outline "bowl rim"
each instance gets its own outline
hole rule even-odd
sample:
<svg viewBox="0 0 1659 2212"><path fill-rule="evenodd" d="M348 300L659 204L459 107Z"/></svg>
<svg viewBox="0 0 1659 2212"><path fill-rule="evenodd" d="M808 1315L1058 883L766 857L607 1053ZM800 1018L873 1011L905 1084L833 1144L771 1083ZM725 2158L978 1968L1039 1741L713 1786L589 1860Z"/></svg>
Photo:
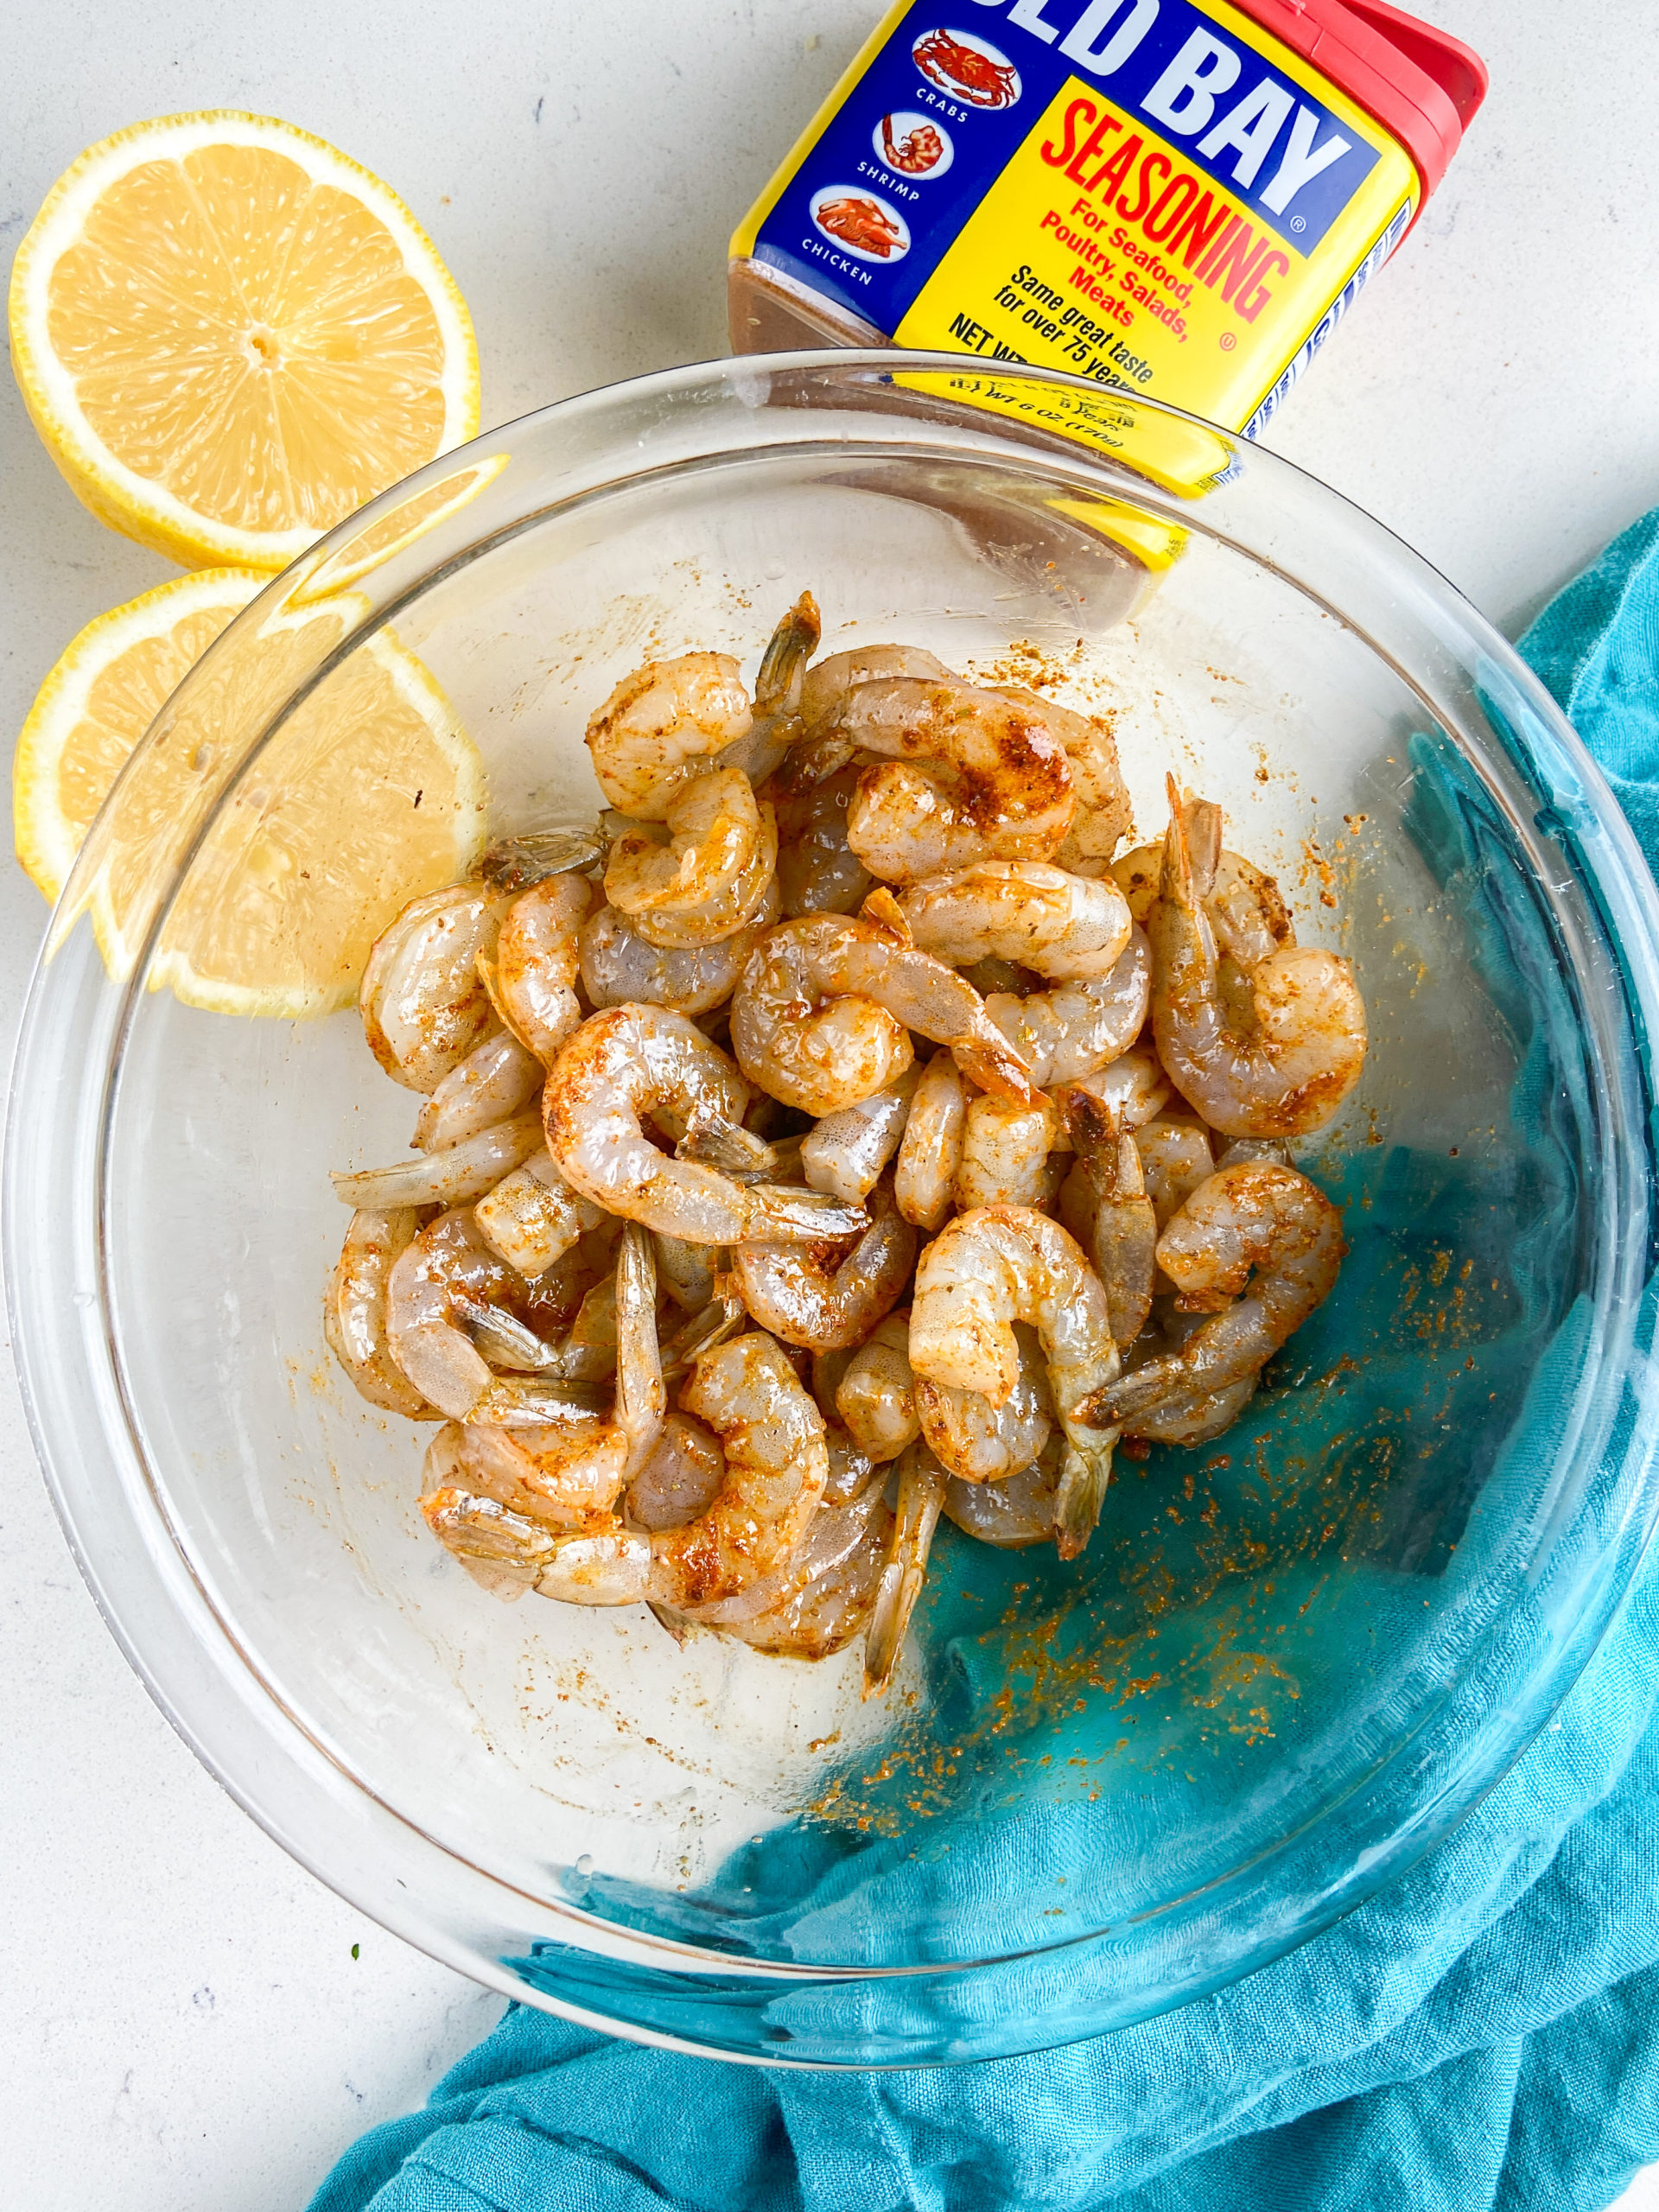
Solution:
<svg viewBox="0 0 1659 2212"><path fill-rule="evenodd" d="M271 1803L262 1758L240 1759L219 1727L203 1725L202 1698L216 1694L196 1678L206 1651L213 1649L220 1664L212 1675L221 1689L225 1670L245 1669L281 1719L265 1714L266 1735L281 1738L289 1732L306 1741L286 1747L301 1764L317 1758L335 1769L344 1781L445 1861L467 1868L488 1891L519 1898L562 1920L565 1936L581 1949L606 1951L618 1933L615 1924L585 1912L568 1900L524 1892L510 1880L472 1862L386 1800L320 1741L265 1675L210 1599L180 1545L175 1556L194 1592L194 1605L175 1574L163 1574L160 1531L173 1538L164 1499L149 1474L140 1427L119 1389L133 1459L143 1467L158 1525L143 1554L143 1564L165 1585L165 1600L191 1628L196 1666L181 1665L177 1649L160 1662L154 1656L155 1636L131 1629L119 1577L101 1548L88 1538L76 1488L65 1466L66 1438L48 1409L38 1364L43 1354L41 1320L29 1294L28 1259L20 1244L31 1211L22 1185L41 1157L40 1120L51 1108L39 1095L32 1076L54 1022L54 973L74 924L86 908L94 837L91 838L64 889L31 979L16 1052L5 1159L5 1266L7 1301L26 1414L54 1503L79 1567L118 1643L162 1713L229 1792L281 1845L328 1885L420 1947L516 1997L606 2031L702 2051L710 2046L556 2000L473 1951L435 1941L432 1928L418 1916L413 1927L378 1888L364 1895L338 1864L323 1864ZM1585 890L1605 899L1610 885L1623 895L1618 932L1627 994L1622 1006L1632 1049L1624 1071L1647 1093L1640 1036L1659 1020L1659 895L1632 835L1595 765L1549 696L1516 652L1438 571L1362 509L1279 455L1188 414L1138 395L1111 395L1151 416L1194 424L1272 484L1292 486L1343 522L1358 521L1377 552L1457 630L1502 704L1524 716L1529 766L1536 767L1540 741L1569 767L1578 791L1599 831L1601 868L1582 867ZM887 383L905 372L960 381L978 372L973 357L885 349L822 349L690 365L600 387L532 411L453 449L381 494L337 525L267 586L195 665L187 683L211 666L232 637L254 626L326 561L336 559L410 498L441 484L460 467L510 455L515 443L641 400L660 400L671 409L710 389L741 397L746 385L756 390L779 378L823 378L833 384L859 378ZM999 1955L995 1959L880 1966L814 1965L714 1951L646 1931L629 1930L624 1954L686 1974L715 1971L760 1984L875 1981L924 1976L964 1975L1007 1961L1055 1953L1099 1941L1100 1929L1069 1933L1052 1944ZM1364 626L1287 567L1213 524L1217 512L1166 492L1067 439L1021 424L1020 453L1106 488L1122 490L1127 472L1135 499L1229 547L1332 613L1389 664L1440 721L1416 679L1380 645ZM1552 1698L1471 1790L1443 1799L1437 1816L1393 1842L1373 1864L1370 1878L1350 1885L1316 1924L1326 1925L1397 1874L1458 1822L1520 1755L1565 1697L1604 1632L1613 1607L1603 1590L1599 1625L1576 1653L1576 1663L1552 1676ZM119 996L113 1020L105 1024L114 1048L99 1087L97 1114L102 1137L99 1173L99 1345L82 1329L81 1349L89 1360L105 1359L118 1377L122 1356L114 1328L101 1211L108 1206L109 1134L123 1050L144 986L146 970L167 915L163 902L150 922L144 944L125 982L103 986ZM235 766L238 775L299 701L372 632L391 621L455 563L447 561L417 574L383 606L365 596L365 611L299 690L281 702L270 721L251 739ZM1656 1195L1646 1153L1616 1146L1610 1148L1615 1174L1626 1179L1607 1201L1631 1228L1653 1222ZM1101 398L1101 386L1060 372L1007 364L1005 378ZM519 516L507 528L466 550L468 562L569 506L571 500L559 499ZM811 436L766 436L767 416L757 409L753 452L809 449L816 442ZM580 495L596 498L650 480L650 469L626 467ZM975 420L988 447L1006 449L1011 436L1004 421L981 416ZM187 874L206 827L177 860L174 886ZM708 462L728 464L741 458L742 448L721 447L708 454ZM134 752L135 761L156 740L166 709ZM1635 1325L1633 1306L1615 1363L1626 1359ZM1312 1923L1265 1955L1271 1956L1318 1931ZM1285 1835L1264 1849L1263 1861L1281 1854L1294 1839ZM1528 849L1535 852L1535 823L1517 823ZM1641 1185L1642 1204L1633 1204L1632 1176ZM925 427L917 416L911 433L925 440ZM775 422L807 420L804 408ZM683 455L665 465L675 473L688 465ZM1394 1745L1389 1756L1397 1758L1410 1736ZM1618 1583L1622 1589L1634 1568L1634 1554ZM755 2063L810 2063L773 2056ZM1175 1897L1155 1909L1164 1911L1186 1901ZM1624 1255L1634 1268L1643 1255L1627 1250ZM1649 1523L1659 1500L1645 1501ZM845 438L835 437L836 449L849 450ZM1253 1956L1238 1973L1263 1962ZM107 1391L99 1402L110 1411Z"/></svg>

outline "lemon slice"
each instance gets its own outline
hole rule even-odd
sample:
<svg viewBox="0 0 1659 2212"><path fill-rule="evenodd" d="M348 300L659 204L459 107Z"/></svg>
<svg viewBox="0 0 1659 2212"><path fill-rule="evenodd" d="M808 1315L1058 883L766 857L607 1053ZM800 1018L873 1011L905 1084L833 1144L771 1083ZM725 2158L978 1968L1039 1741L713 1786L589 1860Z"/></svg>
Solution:
<svg viewBox="0 0 1659 2212"><path fill-rule="evenodd" d="M483 844L486 810L484 766L428 670L384 631L354 650L281 725L225 798L165 925L149 976L192 1004L232 1014L307 1017L351 1003L373 938L409 900L469 873ZM346 631L354 606L279 613L226 650L181 700L168 696L207 647L269 580L254 571L219 569L175 579L92 622L73 640L44 683L20 736L13 779L18 857L42 891L55 898L106 794L139 740L154 725L156 735L92 830L96 874L85 899L111 974L129 975L191 829L207 819L245 745Z"/></svg>
<svg viewBox="0 0 1659 2212"><path fill-rule="evenodd" d="M92 146L58 180L18 251L10 283L10 322L14 368L34 423L72 487L102 521L190 568L224 563L276 570L372 496L476 433L480 407L476 347L465 302L430 242L390 188L326 143L280 121L227 111L173 116L136 125Z"/></svg>

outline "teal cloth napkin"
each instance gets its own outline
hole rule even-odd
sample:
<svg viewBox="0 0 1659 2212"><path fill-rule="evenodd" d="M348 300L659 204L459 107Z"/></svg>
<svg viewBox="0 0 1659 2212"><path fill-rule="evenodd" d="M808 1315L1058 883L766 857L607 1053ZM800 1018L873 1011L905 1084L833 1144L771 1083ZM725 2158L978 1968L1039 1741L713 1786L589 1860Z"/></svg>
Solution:
<svg viewBox="0 0 1659 2212"><path fill-rule="evenodd" d="M1220 2200L1233 2212L1330 2212L1393 2202L1421 2212L1576 2212L1605 2206L1659 2150L1659 1580L1651 1567L1559 1716L1465 1824L1405 1877L1298 1951L1163 2018L1036 2056L946 2069L834 2075L730 2066L611 2040L521 2006L440 2083L424 2110L365 2136L326 2181L311 2212L1179 2212ZM1650 861L1659 859L1659 513L1630 530L1540 617L1522 646L1607 773Z"/></svg>

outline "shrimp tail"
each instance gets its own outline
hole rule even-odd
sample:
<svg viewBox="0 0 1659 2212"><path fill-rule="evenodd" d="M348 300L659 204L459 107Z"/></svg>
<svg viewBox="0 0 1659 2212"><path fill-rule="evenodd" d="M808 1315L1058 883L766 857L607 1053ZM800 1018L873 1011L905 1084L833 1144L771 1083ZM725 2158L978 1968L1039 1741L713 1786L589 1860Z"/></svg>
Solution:
<svg viewBox="0 0 1659 2212"><path fill-rule="evenodd" d="M920 1440L908 1446L899 1465L898 1510L887 1557L877 1589L867 1631L863 1698L883 1694L889 1685L909 1621L925 1579L927 1557L944 1502L947 1480L945 1471Z"/></svg>
<svg viewBox="0 0 1659 2212"><path fill-rule="evenodd" d="M1061 1560L1070 1560L1082 1554L1097 1523L1109 1480L1114 1439L1100 1446L1084 1449L1069 1443L1054 1503L1054 1528L1057 1551Z"/></svg>
<svg viewBox="0 0 1659 2212"><path fill-rule="evenodd" d="M1077 1408L1077 1420L1091 1427L1126 1427L1166 1399L1193 1385L1189 1364L1178 1352L1149 1361L1107 1385Z"/></svg>
<svg viewBox="0 0 1659 2212"><path fill-rule="evenodd" d="M751 1210L746 1241L752 1242L829 1242L861 1234L870 1227L870 1217L863 1207L849 1205L830 1195L800 1185L756 1184L746 1187Z"/></svg>
<svg viewBox="0 0 1659 2212"><path fill-rule="evenodd" d="M818 608L811 591L804 591L775 629L764 654L756 680L754 703L758 714L794 713L798 710L804 665L820 643L822 625Z"/></svg>
<svg viewBox="0 0 1659 2212"><path fill-rule="evenodd" d="M1046 1096L1033 1084L1027 1065L987 1016L965 1038L952 1040L949 1048L960 1071L981 1090L1026 1108L1036 1108Z"/></svg>
<svg viewBox="0 0 1659 2212"><path fill-rule="evenodd" d="M636 1222L627 1222L620 1237L615 1277L617 1350L616 1417L628 1441L626 1472L631 1478L658 1436L666 1408L666 1391L657 1326L657 1268L654 1246L650 1234Z"/></svg>
<svg viewBox="0 0 1659 2212"><path fill-rule="evenodd" d="M878 930L904 949L912 947L914 941L909 922L892 891L885 885L876 887L866 898L860 911L860 918Z"/></svg>

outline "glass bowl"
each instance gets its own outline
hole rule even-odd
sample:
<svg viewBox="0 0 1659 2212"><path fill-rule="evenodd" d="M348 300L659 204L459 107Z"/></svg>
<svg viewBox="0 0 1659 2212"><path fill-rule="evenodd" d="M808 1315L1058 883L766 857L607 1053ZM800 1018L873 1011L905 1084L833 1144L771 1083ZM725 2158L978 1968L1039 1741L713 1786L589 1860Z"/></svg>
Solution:
<svg viewBox="0 0 1659 2212"><path fill-rule="evenodd" d="M115 791L64 893L29 1000L16 1068L7 1173L7 1286L32 1423L65 1525L105 1617L166 1713L248 1811L318 1876L411 1942L515 1998L620 2032L769 2063L886 2065L1007 2055L1080 2037L1184 2002L1300 1942L1389 1878L1461 1817L1546 1721L1607 1627L1654 1515L1654 1397L1628 1382L1655 1207L1644 1043L1655 1014L1656 891L1585 750L1512 650L1433 571L1373 522L1275 456L1139 398L1042 372L884 352L772 357L665 373L547 409L442 459L337 529L251 604L171 699ZM893 637L1112 711L1142 836L1161 830L1166 770L1224 804L1230 843L1279 871L1303 936L1352 955L1370 1012L1366 1080L1302 1161L1344 1205L1351 1251L1335 1295L1276 1359L1247 1415L1212 1446L1123 1459L1084 1559L972 1545L945 1527L892 1691L862 1703L857 1652L809 1668L699 1632L678 1646L647 1612L496 1603L427 1535L416 1509L426 1431L357 1399L323 1346L319 1297L346 1223L325 1171L400 1153L412 1104L378 1073L351 1010L309 1021L244 1020L187 1006L162 982L259 855L246 823L315 764L302 703L387 632L426 664L484 755L495 829L518 831L598 804L582 738L588 713L647 653L719 646L753 664L776 618L804 586L822 602L826 647ZM129 954L112 981L99 950L98 868L122 853ZM200 731L188 798L158 815L144 784L162 749ZM238 688L238 655L277 638L280 684Z"/></svg>

